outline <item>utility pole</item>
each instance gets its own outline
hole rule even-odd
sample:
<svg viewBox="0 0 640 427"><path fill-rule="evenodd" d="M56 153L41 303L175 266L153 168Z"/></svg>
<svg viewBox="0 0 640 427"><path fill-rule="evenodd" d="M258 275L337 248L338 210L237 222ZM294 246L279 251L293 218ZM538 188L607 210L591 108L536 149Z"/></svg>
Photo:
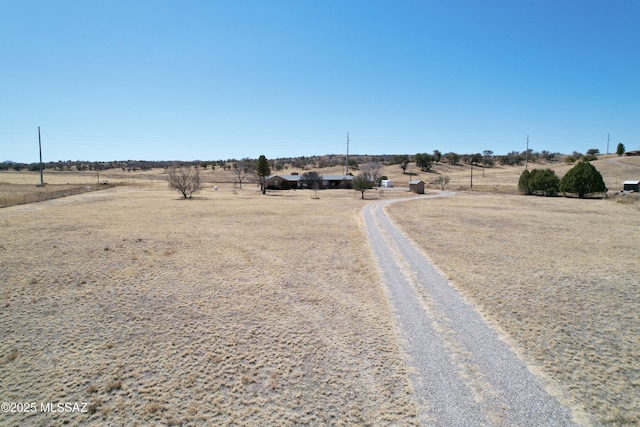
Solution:
<svg viewBox="0 0 640 427"><path fill-rule="evenodd" d="M610 133L608 133L607 144L607 154L609 154L609 147L610 137Z"/></svg>
<svg viewBox="0 0 640 427"><path fill-rule="evenodd" d="M529 139L529 135L527 135L526 151L525 156L525 169L528 170L528 163Z"/></svg>
<svg viewBox="0 0 640 427"><path fill-rule="evenodd" d="M470 185L471 190L473 187L473 160L472 158L470 162L471 168Z"/></svg>
<svg viewBox="0 0 640 427"><path fill-rule="evenodd" d="M346 171L345 175L348 175L349 157L349 132L347 132L347 138L346 136L347 143L346 162Z"/></svg>
<svg viewBox="0 0 640 427"><path fill-rule="evenodd" d="M40 169L40 186L44 186L43 177L43 169L42 156L41 141L40 126L38 126L39 147Z"/></svg>

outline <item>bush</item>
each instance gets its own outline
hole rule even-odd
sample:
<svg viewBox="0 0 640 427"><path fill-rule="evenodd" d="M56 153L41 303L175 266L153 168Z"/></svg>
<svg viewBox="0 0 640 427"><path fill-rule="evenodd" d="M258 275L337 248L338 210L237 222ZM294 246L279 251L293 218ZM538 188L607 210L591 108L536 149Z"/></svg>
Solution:
<svg viewBox="0 0 640 427"><path fill-rule="evenodd" d="M533 194L541 194L545 196L556 196L559 190L559 178L556 176L554 171L550 169L533 169L530 175L530 187L532 188Z"/></svg>
<svg viewBox="0 0 640 427"><path fill-rule="evenodd" d="M559 189L566 197L567 193L576 194L581 198L588 194L595 193L602 193L607 191L602 176L592 164L586 161L581 161L563 176L559 183Z"/></svg>
<svg viewBox="0 0 640 427"><path fill-rule="evenodd" d="M526 168L522 173L519 179L518 186L519 191L523 194L527 195L531 195L532 193L529 184L530 173Z"/></svg>
<svg viewBox="0 0 640 427"><path fill-rule="evenodd" d="M533 195L554 196L558 193L559 185L559 179L551 169L533 169L530 173L527 169L521 174L518 185L519 191L524 194Z"/></svg>

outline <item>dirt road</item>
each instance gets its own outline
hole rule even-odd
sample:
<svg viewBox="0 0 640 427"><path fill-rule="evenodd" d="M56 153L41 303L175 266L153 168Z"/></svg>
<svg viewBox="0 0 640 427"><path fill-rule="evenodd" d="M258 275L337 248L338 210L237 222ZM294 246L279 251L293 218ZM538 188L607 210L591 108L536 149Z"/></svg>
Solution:
<svg viewBox="0 0 640 427"><path fill-rule="evenodd" d="M372 250L377 260L382 277L387 289L413 370L412 380L422 407L421 419L424 425L450 426L473 425L563 426L573 425L570 414L546 391L543 382L533 374L498 335L452 286L386 215L384 207L401 199L370 203L363 210L365 224ZM444 193L424 198L435 198L452 193Z"/></svg>

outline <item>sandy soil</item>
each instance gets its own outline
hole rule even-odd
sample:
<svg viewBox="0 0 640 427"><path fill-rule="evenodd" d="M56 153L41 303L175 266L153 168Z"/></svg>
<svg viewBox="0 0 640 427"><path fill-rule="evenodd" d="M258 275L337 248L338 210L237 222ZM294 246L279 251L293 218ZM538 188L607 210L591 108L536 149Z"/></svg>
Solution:
<svg viewBox="0 0 640 427"><path fill-rule="evenodd" d="M388 304L360 224L359 208L364 203L356 191L325 191L315 200L310 191L286 192L263 196L252 189L233 194L230 187L205 190L192 200L181 200L163 184L145 188L123 187L0 210L0 396L6 402L89 402L86 414L38 413L0 415L0 425L72 424L127 425L271 425L314 424L359 425L416 425L418 411Z"/></svg>
<svg viewBox="0 0 640 427"><path fill-rule="evenodd" d="M504 335L518 353L551 382L557 384L561 400L578 412L584 412L582 422L595 424L640 425L640 306L638 252L640 221L637 205L617 203L613 200L591 200L460 193L454 197L396 204L388 208L392 216L454 283Z"/></svg>

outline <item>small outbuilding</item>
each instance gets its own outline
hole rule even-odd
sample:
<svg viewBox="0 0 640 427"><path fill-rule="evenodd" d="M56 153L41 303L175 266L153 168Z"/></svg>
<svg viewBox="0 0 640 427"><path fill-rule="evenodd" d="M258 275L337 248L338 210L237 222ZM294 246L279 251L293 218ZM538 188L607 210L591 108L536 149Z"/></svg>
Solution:
<svg viewBox="0 0 640 427"><path fill-rule="evenodd" d="M424 191L425 183L421 180L411 180L409 183L409 190L418 194L424 194L425 190Z"/></svg>
<svg viewBox="0 0 640 427"><path fill-rule="evenodd" d="M629 181L624 181L623 186L623 190L626 191L640 192L640 181L636 180L635 181L631 180Z"/></svg>
<svg viewBox="0 0 640 427"><path fill-rule="evenodd" d="M388 180L381 180L380 183L380 187L390 188L394 187L393 186L392 180L390 180L386 179Z"/></svg>

